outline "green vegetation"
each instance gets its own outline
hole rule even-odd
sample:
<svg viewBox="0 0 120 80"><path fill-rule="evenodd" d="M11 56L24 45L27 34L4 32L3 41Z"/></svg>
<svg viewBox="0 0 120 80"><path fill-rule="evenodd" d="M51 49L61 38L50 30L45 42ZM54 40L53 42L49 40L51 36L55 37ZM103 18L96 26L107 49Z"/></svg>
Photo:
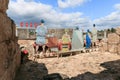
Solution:
<svg viewBox="0 0 120 80"><path fill-rule="evenodd" d="M29 32L30 35L34 35L34 32L32 31Z"/></svg>

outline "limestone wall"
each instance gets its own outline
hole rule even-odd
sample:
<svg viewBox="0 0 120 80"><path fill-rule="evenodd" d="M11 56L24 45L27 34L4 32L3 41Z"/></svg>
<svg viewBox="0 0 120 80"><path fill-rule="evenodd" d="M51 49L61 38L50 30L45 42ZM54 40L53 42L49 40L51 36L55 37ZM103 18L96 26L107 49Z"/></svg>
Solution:
<svg viewBox="0 0 120 80"><path fill-rule="evenodd" d="M105 45L103 45L104 49L107 51L108 51L112 53L119 54L120 56L120 27L119 27L117 28L116 29L116 33L112 33L108 34L108 38L106 43L105 41Z"/></svg>
<svg viewBox="0 0 120 80"><path fill-rule="evenodd" d="M17 39L15 35L15 26L14 21L9 18L6 13L7 7L8 9L8 4L9 0L0 0L0 80L14 80L15 73L20 64L20 54L19 45L17 43Z"/></svg>
<svg viewBox="0 0 120 80"><path fill-rule="evenodd" d="M19 33L17 33L20 40L29 39L35 39L36 37L35 33L35 29L31 29L23 28L17 28L17 32ZM53 31L55 35L58 39L61 39L63 34L65 34L65 29L48 29L48 34L51 34ZM70 36L71 38L72 36L73 29L68 29L68 33ZM33 31L33 35L30 34L31 31Z"/></svg>

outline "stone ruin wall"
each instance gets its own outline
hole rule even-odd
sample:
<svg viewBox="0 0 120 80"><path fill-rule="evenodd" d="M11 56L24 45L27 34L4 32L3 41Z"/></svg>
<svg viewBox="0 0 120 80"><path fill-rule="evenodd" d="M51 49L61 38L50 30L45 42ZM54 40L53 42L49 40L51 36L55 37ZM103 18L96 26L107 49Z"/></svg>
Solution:
<svg viewBox="0 0 120 80"><path fill-rule="evenodd" d="M108 37L106 43L105 41L103 45L104 51L109 51L107 52L114 53L120 55L120 27L118 27L117 29L116 27L116 31L117 32L108 34Z"/></svg>
<svg viewBox="0 0 120 80"><path fill-rule="evenodd" d="M31 29L27 30L26 28L21 29L23 28L17 28L17 34L20 40L25 40L26 39L30 40L31 39L35 39L36 37L35 33L35 29ZM53 31L55 35L58 39L61 39L63 34L65 34L65 29L48 29L48 34L51 34ZM73 29L69 29L68 27L67 31L68 29L68 34L69 34L71 38L72 36ZM34 34L35 35L30 35L29 32L29 30L33 30Z"/></svg>
<svg viewBox="0 0 120 80"><path fill-rule="evenodd" d="M6 11L8 8L8 6L9 0L0 0L0 80L14 80L15 75L16 71L20 65L20 51L19 46L17 42L17 39L15 35L15 26L14 21L9 18L6 13Z"/></svg>

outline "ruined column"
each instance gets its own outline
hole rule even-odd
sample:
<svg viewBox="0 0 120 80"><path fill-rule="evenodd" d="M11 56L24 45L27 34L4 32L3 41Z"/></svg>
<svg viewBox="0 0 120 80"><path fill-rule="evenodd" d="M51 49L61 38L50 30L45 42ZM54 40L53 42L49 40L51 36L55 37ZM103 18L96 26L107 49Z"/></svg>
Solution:
<svg viewBox="0 0 120 80"><path fill-rule="evenodd" d="M118 49L117 46L118 48L119 39L119 35L118 35L115 33L111 33L109 34L108 35L108 46L109 52L114 53L118 53Z"/></svg>
<svg viewBox="0 0 120 80"><path fill-rule="evenodd" d="M104 42L107 42L107 33L105 28L104 31Z"/></svg>
<svg viewBox="0 0 120 80"><path fill-rule="evenodd" d="M107 38L106 29L104 31L104 38L106 39Z"/></svg>

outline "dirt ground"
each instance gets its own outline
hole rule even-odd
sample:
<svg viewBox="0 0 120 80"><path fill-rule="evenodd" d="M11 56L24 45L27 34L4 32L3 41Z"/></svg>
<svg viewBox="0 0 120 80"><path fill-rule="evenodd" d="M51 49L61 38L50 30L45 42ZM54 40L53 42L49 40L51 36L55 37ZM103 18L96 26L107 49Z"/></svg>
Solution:
<svg viewBox="0 0 120 80"><path fill-rule="evenodd" d="M30 56L29 61L21 65L21 68L19 69L17 74L15 80L120 80L120 56L116 55L117 54L112 54L108 52L101 53L96 51L97 52L87 53L82 53L75 55L71 56L67 56L60 58L55 58L57 57L52 58L48 58L38 59L35 61L34 62Z"/></svg>

